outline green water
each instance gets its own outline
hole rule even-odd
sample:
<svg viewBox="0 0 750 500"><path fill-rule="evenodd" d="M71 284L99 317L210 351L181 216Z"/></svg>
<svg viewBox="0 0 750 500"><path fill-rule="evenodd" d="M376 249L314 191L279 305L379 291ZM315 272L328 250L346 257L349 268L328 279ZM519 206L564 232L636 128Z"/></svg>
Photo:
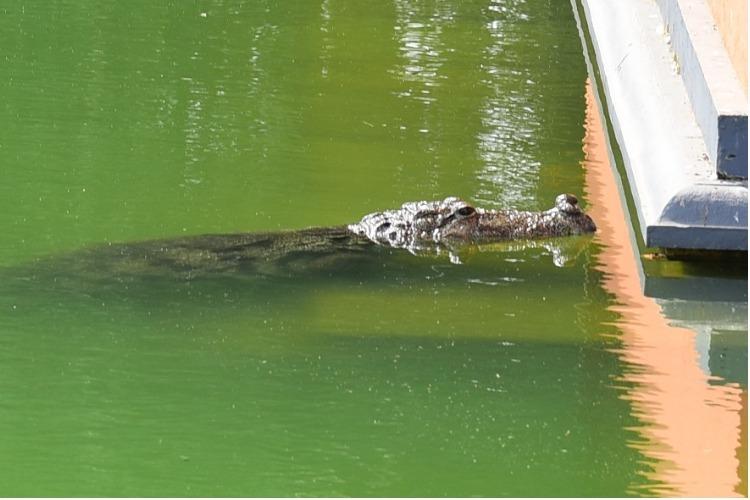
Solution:
<svg viewBox="0 0 750 500"><path fill-rule="evenodd" d="M616 354L620 344L611 298L602 290L594 245L587 246L567 267L557 267L548 248L529 248L469 255L460 266L443 257L416 257L403 252L379 252L362 268L343 265L283 276L213 276L187 281L166 277L123 282L111 276L60 283L56 274L67 269L66 253L91 245L208 233L289 229L350 223L367 213L407 201L457 195L487 208L546 209L559 192L583 193L582 150L585 67L570 4L557 1L317 1L88 2L79 0L2 6L3 56L0 83L0 231L0 265L17 271L0 286L0 496L150 496L505 496L620 496L670 490L647 476L658 465L637 450L639 421L623 397L625 365Z"/></svg>

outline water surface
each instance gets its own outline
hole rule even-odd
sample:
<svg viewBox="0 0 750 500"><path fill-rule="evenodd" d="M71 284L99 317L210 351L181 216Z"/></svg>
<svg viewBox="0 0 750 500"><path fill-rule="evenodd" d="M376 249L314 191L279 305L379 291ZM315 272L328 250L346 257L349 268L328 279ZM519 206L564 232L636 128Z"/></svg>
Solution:
<svg viewBox="0 0 750 500"><path fill-rule="evenodd" d="M465 254L459 266L442 256L419 257L400 251L374 251L361 266L339 261L301 264L296 271L252 275L211 273L191 280L169 275L124 279L113 273L79 272L88 262L72 252L102 244L201 234L289 229L354 222L367 212L400 206L405 201L457 195L486 208L546 209L560 191L584 194L585 66L571 7L559 1L268 2L216 2L57 3L4 7L1 22L7 48L0 86L0 116L7 125L0 134L0 264L5 268L0 286L0 493L7 496L471 496L616 496L678 492L674 475L654 473L675 460L647 430L659 425L637 400L644 366L623 353L633 344L607 266L601 239L585 245L566 266L558 267L549 248L531 246ZM721 423L738 448L746 449L746 420ZM746 409L746 378L713 376L711 383L738 391ZM720 495L742 487L742 465L732 484L715 486ZM726 351L746 358L746 343ZM740 416L733 399L725 405L731 415Z"/></svg>

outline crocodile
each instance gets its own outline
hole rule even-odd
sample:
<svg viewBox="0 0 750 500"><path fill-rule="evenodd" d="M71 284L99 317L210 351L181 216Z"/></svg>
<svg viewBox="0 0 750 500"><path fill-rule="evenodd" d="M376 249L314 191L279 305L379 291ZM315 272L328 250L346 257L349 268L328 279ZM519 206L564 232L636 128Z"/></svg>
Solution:
<svg viewBox="0 0 750 500"><path fill-rule="evenodd" d="M463 246L508 241L531 240L589 233L596 231L595 222L579 208L575 195L563 194L557 197L553 208L545 211L489 210L478 208L454 196L437 201L406 202L398 209L368 214L355 224L330 227L316 227L292 231L203 235L128 243L112 243L85 248L63 256L36 262L34 274L44 267L57 280L64 275L77 279L119 281L169 275L185 279L229 273L252 276L261 275L296 275L317 270L330 270L343 265L348 259L365 257L371 250L392 248L405 249L414 254L432 254L448 251L452 262L459 263L453 252Z"/></svg>
<svg viewBox="0 0 750 500"><path fill-rule="evenodd" d="M524 240L586 234L596 232L596 226L592 219L579 208L577 198L571 194L560 194L556 198L554 207L542 212L510 210L493 211L475 207L456 197L449 197L439 201L405 202L400 209L368 214L358 223L349 225L348 229L355 234L366 237L376 244L408 249L414 253L441 245L449 247L470 243L477 244L503 241Z"/></svg>

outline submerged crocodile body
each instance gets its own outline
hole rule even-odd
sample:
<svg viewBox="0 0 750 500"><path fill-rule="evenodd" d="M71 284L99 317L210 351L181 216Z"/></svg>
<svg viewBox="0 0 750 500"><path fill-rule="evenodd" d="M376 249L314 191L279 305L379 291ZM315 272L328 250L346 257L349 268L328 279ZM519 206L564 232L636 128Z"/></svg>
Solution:
<svg viewBox="0 0 750 500"><path fill-rule="evenodd" d="M452 196L441 201L404 203L400 209L368 214L357 223L352 225L266 233L217 234L120 244L108 244L85 249L47 261L47 268L58 277L62 274L92 280L125 280L168 275L189 279L200 276L230 273L244 275L290 275L318 270L329 270L341 265L350 257L363 258L367 251L384 247L403 248L414 254L449 252L452 262L458 262L452 252L463 246L507 241L528 240L590 233L596 230L593 221L581 211L573 195L559 195L553 208L540 212L482 210Z"/></svg>

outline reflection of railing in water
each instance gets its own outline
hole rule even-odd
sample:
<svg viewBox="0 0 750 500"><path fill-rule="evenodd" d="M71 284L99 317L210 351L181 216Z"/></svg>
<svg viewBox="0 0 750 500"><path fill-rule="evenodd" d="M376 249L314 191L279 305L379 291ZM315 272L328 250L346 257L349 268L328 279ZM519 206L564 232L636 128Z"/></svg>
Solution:
<svg viewBox="0 0 750 500"><path fill-rule="evenodd" d="M612 294L618 303L610 308L621 316L617 325L622 332L623 347L618 353L623 361L633 368L623 377L631 387L624 396L632 403L634 413L644 424L636 430L642 437L643 442L631 443L647 458L656 462L648 478L663 486L662 494L686 496L734 496L747 494L746 431L747 391L734 384L716 384L717 380L700 369L695 343L696 335L692 330L670 326L657 303L642 293L636 256L630 246L626 215L623 211L609 159L600 113L590 82L586 83L586 127L584 144L587 190L591 214L600 228L596 237L601 245L598 268L604 273L603 282L605 289Z"/></svg>

